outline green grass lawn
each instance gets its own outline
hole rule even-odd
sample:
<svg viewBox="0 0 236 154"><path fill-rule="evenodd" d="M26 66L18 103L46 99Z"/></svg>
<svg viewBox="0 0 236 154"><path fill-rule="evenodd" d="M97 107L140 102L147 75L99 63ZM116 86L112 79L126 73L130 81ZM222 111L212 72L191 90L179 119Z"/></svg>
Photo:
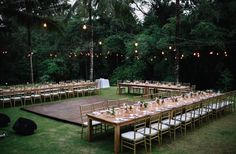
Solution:
<svg viewBox="0 0 236 154"><path fill-rule="evenodd" d="M22 110L18 107L10 108L0 109L0 112L8 115L11 119L11 123L6 128L0 128L1 131L7 132L7 137L0 139L0 153L3 154L48 154L87 154L109 154L113 153L113 134L106 134L95 137L93 142L88 142L84 139L81 139L79 132L81 131L80 126L69 124L39 116ZM152 153L177 153L181 154L198 153L200 154L205 153L209 154L236 153L236 112L226 114L219 118L208 123L205 123L198 127L193 131L188 130L187 136L178 136L176 140L171 142L168 139L168 137L164 139L163 145L159 146L154 142ZM32 136L22 136L15 134L12 129L13 123L20 117L24 117L32 119L37 123L38 127L37 131ZM112 88L102 90L101 97L112 99L122 98L127 96L120 96L116 95L116 88L112 87ZM144 153L144 149L142 146L138 149L138 153ZM129 150L126 150L122 153L133 153ZM81 98L75 98L79 100Z"/></svg>

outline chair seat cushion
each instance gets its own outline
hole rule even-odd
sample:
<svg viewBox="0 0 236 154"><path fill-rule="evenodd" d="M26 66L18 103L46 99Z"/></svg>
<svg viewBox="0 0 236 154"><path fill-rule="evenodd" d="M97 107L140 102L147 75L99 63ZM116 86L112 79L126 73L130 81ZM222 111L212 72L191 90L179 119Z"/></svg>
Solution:
<svg viewBox="0 0 236 154"><path fill-rule="evenodd" d="M208 108L203 108L202 111L204 112L208 112L206 113L212 112L212 109Z"/></svg>
<svg viewBox="0 0 236 154"><path fill-rule="evenodd" d="M136 132L138 132L145 135L146 136L153 136L158 134L158 131L154 129L150 128L143 128L141 129L140 129Z"/></svg>
<svg viewBox="0 0 236 154"><path fill-rule="evenodd" d="M73 91L69 90L65 92L69 93L73 93Z"/></svg>
<svg viewBox="0 0 236 154"><path fill-rule="evenodd" d="M1 98L0 100L3 101L10 101L10 98Z"/></svg>
<svg viewBox="0 0 236 154"><path fill-rule="evenodd" d="M212 104L212 108L213 110L217 110L221 108L220 104L216 103L218 104Z"/></svg>
<svg viewBox="0 0 236 154"><path fill-rule="evenodd" d="M158 130L161 131L165 131L169 129L170 127L169 126L165 124L159 123L159 127ZM156 129L157 129L158 125L158 123L155 123L151 125L151 128Z"/></svg>
<svg viewBox="0 0 236 154"><path fill-rule="evenodd" d="M144 135L138 132L130 131L129 132L123 133L121 135L122 138L127 140L134 141L138 141L143 139L146 137Z"/></svg>
<svg viewBox="0 0 236 154"><path fill-rule="evenodd" d="M51 94L47 93L43 94L42 95L42 96L47 97L51 96Z"/></svg>
<svg viewBox="0 0 236 154"><path fill-rule="evenodd" d="M176 119L179 121L183 122L187 122L191 121L191 117L187 116L187 113L186 115L184 114L181 116L176 116Z"/></svg>
<svg viewBox="0 0 236 154"><path fill-rule="evenodd" d="M57 92L53 92L55 93L51 93L51 95L55 96L60 94Z"/></svg>
<svg viewBox="0 0 236 154"><path fill-rule="evenodd" d="M101 123L101 122L93 120L92 121L92 125L94 126L102 124ZM88 122L86 122L82 123L86 126L88 126Z"/></svg>
<svg viewBox="0 0 236 154"><path fill-rule="evenodd" d="M11 97L12 100L21 100L21 97Z"/></svg>
<svg viewBox="0 0 236 154"><path fill-rule="evenodd" d="M31 99L31 96L22 96L23 99Z"/></svg>
<svg viewBox="0 0 236 154"><path fill-rule="evenodd" d="M169 119L165 119L167 120L163 120L162 123L168 125L173 126L177 126L181 124L181 122L177 120L172 119L171 118L169 122Z"/></svg>
<svg viewBox="0 0 236 154"><path fill-rule="evenodd" d="M61 91L57 93L61 94L66 94L66 92L64 91Z"/></svg>
<svg viewBox="0 0 236 154"><path fill-rule="evenodd" d="M41 97L41 95L37 94L33 94L35 95L30 95L35 98Z"/></svg>
<svg viewBox="0 0 236 154"><path fill-rule="evenodd" d="M80 93L81 92L82 94L83 90L81 89L76 89L75 92Z"/></svg>
<svg viewBox="0 0 236 154"><path fill-rule="evenodd" d="M201 115L197 114L191 113L187 113L187 116L191 118L197 118ZM195 111L195 113L196 113L196 112Z"/></svg>

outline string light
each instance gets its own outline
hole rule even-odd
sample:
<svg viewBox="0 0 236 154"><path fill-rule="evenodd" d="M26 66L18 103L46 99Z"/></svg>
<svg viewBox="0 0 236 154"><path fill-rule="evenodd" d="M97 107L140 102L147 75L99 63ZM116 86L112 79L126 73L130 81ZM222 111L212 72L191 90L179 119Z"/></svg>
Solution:
<svg viewBox="0 0 236 154"><path fill-rule="evenodd" d="M43 23L43 27L46 28L47 27L47 23L45 23L47 22Z"/></svg>
<svg viewBox="0 0 236 154"><path fill-rule="evenodd" d="M85 25L84 24L82 28L85 30L87 29L87 26Z"/></svg>
<svg viewBox="0 0 236 154"><path fill-rule="evenodd" d="M5 54L9 53L6 51L1 52L4 54Z"/></svg>
<svg viewBox="0 0 236 154"><path fill-rule="evenodd" d="M135 50L135 53L138 53L138 50Z"/></svg>
<svg viewBox="0 0 236 154"><path fill-rule="evenodd" d="M169 46L170 51L172 48L172 46Z"/></svg>
<svg viewBox="0 0 236 154"><path fill-rule="evenodd" d="M134 45L137 47L138 45L138 43L136 41Z"/></svg>
<svg viewBox="0 0 236 154"><path fill-rule="evenodd" d="M200 57L200 53L198 51L197 56L199 59Z"/></svg>
<svg viewBox="0 0 236 154"><path fill-rule="evenodd" d="M103 42L99 41L99 45L102 45L102 43Z"/></svg>
<svg viewBox="0 0 236 154"><path fill-rule="evenodd" d="M164 55L165 54L162 50L162 55Z"/></svg>
<svg viewBox="0 0 236 154"><path fill-rule="evenodd" d="M208 54L213 55L213 51L212 51Z"/></svg>

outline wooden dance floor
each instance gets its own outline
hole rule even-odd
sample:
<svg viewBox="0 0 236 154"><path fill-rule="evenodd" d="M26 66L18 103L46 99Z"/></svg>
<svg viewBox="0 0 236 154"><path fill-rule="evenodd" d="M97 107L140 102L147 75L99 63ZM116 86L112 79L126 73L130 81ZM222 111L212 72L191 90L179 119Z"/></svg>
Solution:
<svg viewBox="0 0 236 154"><path fill-rule="evenodd" d="M65 122L71 123L79 125L81 124L80 114L80 110L79 106L83 104L88 104L97 103L95 102L106 100L106 99L96 96L90 96L92 97L77 98L79 99L74 98L72 99L68 99L62 100L58 102L58 100L56 103L40 104L31 106L27 106L20 109L41 115L47 117Z"/></svg>

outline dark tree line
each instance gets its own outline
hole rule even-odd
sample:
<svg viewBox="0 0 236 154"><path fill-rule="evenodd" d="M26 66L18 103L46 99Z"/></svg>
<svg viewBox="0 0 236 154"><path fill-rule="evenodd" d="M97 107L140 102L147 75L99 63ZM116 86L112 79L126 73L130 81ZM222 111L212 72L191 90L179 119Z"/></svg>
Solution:
<svg viewBox="0 0 236 154"><path fill-rule="evenodd" d="M213 1L207 0L185 0L181 1L180 14L180 26L178 42L176 45L175 31L176 19L175 3L169 0L147 0L143 1L139 0L122 1L114 0L77 0L74 5L69 4L66 0L21 0L17 1L9 0L1 0L0 9L0 77L1 85L8 84L19 84L31 82L31 77L30 56L32 59L33 73L35 82L46 82L51 81L56 82L64 80L84 79L89 80L90 68L91 32L93 30L94 75L94 79L102 77L109 78L111 82L115 84L117 80L134 80L139 79L146 80L175 81L175 69L176 47L180 52L180 82L189 82L196 85L200 89L211 88L227 90L235 89L236 65L235 61L236 25L235 13L236 3L234 0L217 0ZM140 22L134 14L134 8L130 6L132 4L145 15L144 21ZM150 7L149 12L142 9L146 6ZM90 13L93 26L89 21ZM87 29L83 29L83 25L87 25ZM88 8L91 3L91 9Z"/></svg>

